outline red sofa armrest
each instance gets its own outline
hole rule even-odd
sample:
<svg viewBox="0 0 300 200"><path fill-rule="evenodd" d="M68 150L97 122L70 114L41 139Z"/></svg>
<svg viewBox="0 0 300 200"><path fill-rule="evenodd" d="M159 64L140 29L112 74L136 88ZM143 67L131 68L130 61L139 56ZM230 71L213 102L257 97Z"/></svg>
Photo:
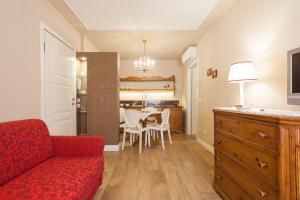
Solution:
<svg viewBox="0 0 300 200"><path fill-rule="evenodd" d="M60 156L103 156L104 146L104 138L100 136L51 136L53 145L54 153L55 155Z"/></svg>

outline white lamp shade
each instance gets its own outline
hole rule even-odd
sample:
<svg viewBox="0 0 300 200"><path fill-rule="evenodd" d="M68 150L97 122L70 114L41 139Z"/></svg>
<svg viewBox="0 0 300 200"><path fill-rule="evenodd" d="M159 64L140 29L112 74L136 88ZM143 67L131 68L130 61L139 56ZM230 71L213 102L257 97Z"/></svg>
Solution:
<svg viewBox="0 0 300 200"><path fill-rule="evenodd" d="M246 61L248 62L243 62L235 63L231 65L229 74L228 78L228 82L230 83L241 82L246 82L255 81L257 80L254 68L252 62L250 62Z"/></svg>

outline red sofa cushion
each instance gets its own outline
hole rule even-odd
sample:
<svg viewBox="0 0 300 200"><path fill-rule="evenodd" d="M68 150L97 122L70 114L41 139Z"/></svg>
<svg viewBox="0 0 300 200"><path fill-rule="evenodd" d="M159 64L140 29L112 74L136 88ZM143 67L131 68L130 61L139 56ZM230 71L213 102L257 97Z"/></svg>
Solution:
<svg viewBox="0 0 300 200"><path fill-rule="evenodd" d="M46 161L0 187L0 199L13 200L41 200L39 199L48 200L46 199L53 200L55 199L60 200L67 200L71 199L78 200L87 200L92 198L96 190L102 181L103 163L103 156L65 157L58 156Z"/></svg>
<svg viewBox="0 0 300 200"><path fill-rule="evenodd" d="M53 155L53 147L51 139L47 128L43 121L39 120L23 120L21 121L17 121L2 123L0 123L0 186L15 177L18 176L31 168L36 166L40 163L52 157Z"/></svg>
<svg viewBox="0 0 300 200"><path fill-rule="evenodd" d="M104 144L104 139L103 137L95 136L77 136L73 137L67 136L51 136L53 145L53 151L55 156L103 156Z"/></svg>

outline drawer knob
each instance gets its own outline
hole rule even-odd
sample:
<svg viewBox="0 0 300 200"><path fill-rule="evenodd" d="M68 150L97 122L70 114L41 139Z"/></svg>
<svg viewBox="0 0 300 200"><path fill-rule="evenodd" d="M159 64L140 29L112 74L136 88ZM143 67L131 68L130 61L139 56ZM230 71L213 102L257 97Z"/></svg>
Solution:
<svg viewBox="0 0 300 200"><path fill-rule="evenodd" d="M220 157L216 157L217 162L218 161L221 161L221 158Z"/></svg>
<svg viewBox="0 0 300 200"><path fill-rule="evenodd" d="M221 142L221 140L220 139L216 139L216 144L220 144Z"/></svg>
<svg viewBox="0 0 300 200"><path fill-rule="evenodd" d="M267 196L267 192L260 190L259 192L261 196L262 197L266 197Z"/></svg>
<svg viewBox="0 0 300 200"><path fill-rule="evenodd" d="M218 122L219 125L222 125L223 123L220 119Z"/></svg>
<svg viewBox="0 0 300 200"><path fill-rule="evenodd" d="M267 163L264 162L257 158L256 159L257 163L260 168L266 168L267 167Z"/></svg>
<svg viewBox="0 0 300 200"><path fill-rule="evenodd" d="M234 153L233 155L237 160L242 161L242 160L237 153Z"/></svg>
<svg viewBox="0 0 300 200"><path fill-rule="evenodd" d="M222 177L220 176L216 176L217 181L218 180L222 180Z"/></svg>
<svg viewBox="0 0 300 200"><path fill-rule="evenodd" d="M262 163L260 160L259 165L261 168L266 168L267 166L267 164L263 162Z"/></svg>
<svg viewBox="0 0 300 200"><path fill-rule="evenodd" d="M262 138L266 138L268 136L266 134L262 132L258 132L258 135Z"/></svg>

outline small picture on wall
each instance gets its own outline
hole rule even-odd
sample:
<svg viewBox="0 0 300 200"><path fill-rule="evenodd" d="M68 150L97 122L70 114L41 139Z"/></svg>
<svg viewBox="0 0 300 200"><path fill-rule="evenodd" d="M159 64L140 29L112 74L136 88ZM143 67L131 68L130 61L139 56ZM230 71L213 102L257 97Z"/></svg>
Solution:
<svg viewBox="0 0 300 200"><path fill-rule="evenodd" d="M211 76L212 74L212 68L209 68L207 71L207 76Z"/></svg>
<svg viewBox="0 0 300 200"><path fill-rule="evenodd" d="M216 69L212 71L212 78L217 78L218 74L218 70Z"/></svg>

